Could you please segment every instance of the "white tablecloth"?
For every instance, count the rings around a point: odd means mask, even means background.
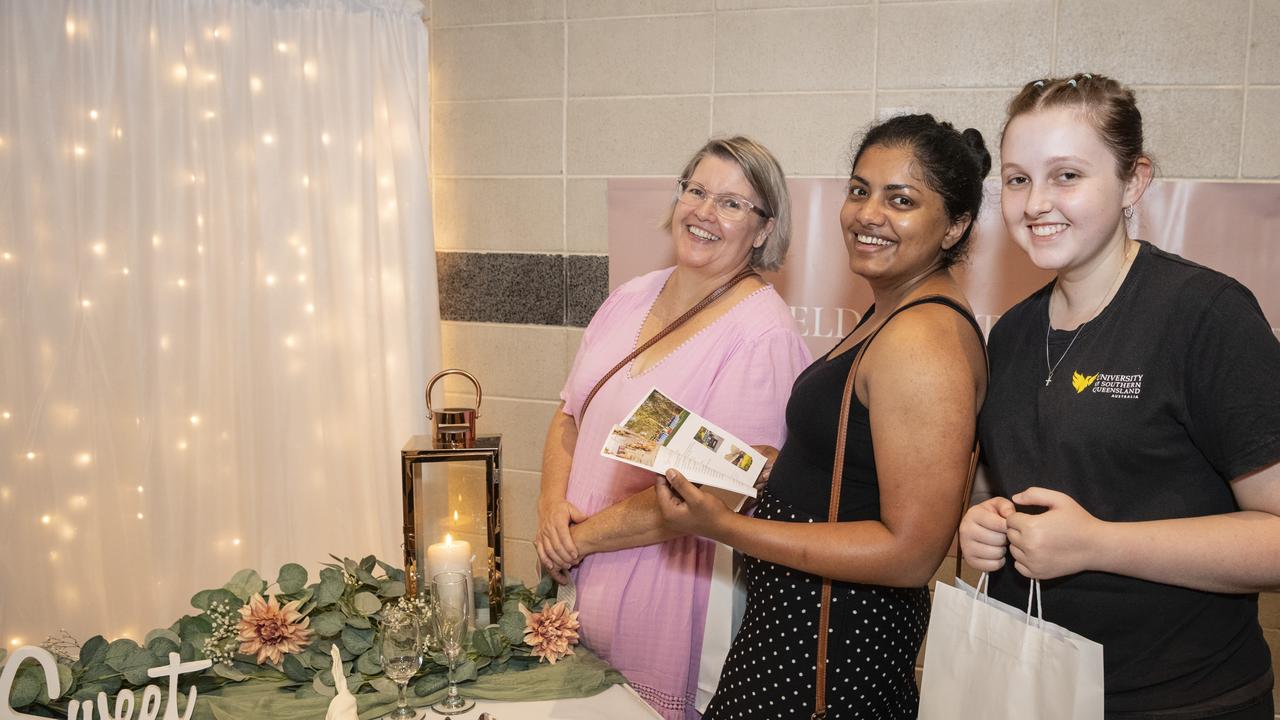
[[[452,717],[461,720],[477,720],[481,712],[488,712],[496,720],[653,720],[662,718],[641,699],[628,685],[615,685],[594,696],[586,698],[522,702],[477,701],[476,708]],[[418,709],[419,720],[430,720],[444,717],[426,709]]]

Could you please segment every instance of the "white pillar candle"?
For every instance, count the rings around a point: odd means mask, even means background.
[[[430,583],[437,574],[444,572],[459,572],[471,577],[473,555],[470,543],[462,540],[455,540],[447,533],[443,542],[433,544],[428,547],[426,560],[427,568],[426,582]]]
[[[427,570],[426,583],[429,588],[435,575],[445,572],[460,572],[466,577],[466,592],[471,624],[474,628],[475,618],[474,596],[472,584],[472,568],[473,556],[470,542],[454,539],[447,533],[443,542],[430,545],[427,550],[426,564]]]

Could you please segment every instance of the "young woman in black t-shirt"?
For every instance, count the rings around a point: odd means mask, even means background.
[[[1257,591],[1280,585],[1280,346],[1252,295],[1235,280],[1128,236],[1125,221],[1151,181],[1152,166],[1143,149],[1141,116],[1130,91],[1109,78],[1084,74],[1029,83],[1011,103],[1001,145],[1002,210],[1008,231],[1036,266],[1056,271],[1057,279],[1005,313],[990,335],[991,384],[979,425],[987,469],[1000,495],[970,509],[960,527],[961,548],[970,566],[992,574],[991,595],[1018,605],[1026,601],[1028,578],[1041,579],[1045,618],[1104,644],[1107,718],[1273,719],[1270,655],[1257,620]]]

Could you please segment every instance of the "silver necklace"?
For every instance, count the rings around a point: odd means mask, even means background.
[[[1049,309],[1047,313],[1050,317],[1047,323],[1045,339],[1045,355],[1047,374],[1045,381],[1045,387],[1050,386],[1055,371],[1065,358],[1089,322],[1096,317],[1102,309],[1103,305],[1112,295],[1117,288],[1129,263],[1129,252],[1127,247],[1121,267],[1111,287],[1085,322],[1078,327],[1072,337],[1066,349],[1056,362],[1051,364],[1050,357],[1049,339],[1052,328],[1051,316],[1052,294],[1050,298]]]

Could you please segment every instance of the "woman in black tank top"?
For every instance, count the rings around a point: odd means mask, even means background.
[[[948,267],[959,259],[978,211],[990,160],[977,130],[960,131],[927,115],[895,117],[873,128],[859,146],[840,218],[853,272],[869,282],[876,302],[855,330],[797,378],[787,409],[788,434],[754,517],[738,515],[676,474],[658,482],[659,503],[666,521],[683,532],[705,535],[745,552],[748,596],[746,615],[705,718],[808,718],[825,694],[826,718],[915,718],[918,699],[913,667],[927,624],[929,582],[947,551],[960,517],[978,410],[985,392],[986,376],[982,336]],[[824,681],[818,686],[820,608],[824,577],[832,581]],[[860,350],[849,408],[844,456],[835,458],[845,385]],[[828,522],[835,461],[843,468],[835,522]]]

